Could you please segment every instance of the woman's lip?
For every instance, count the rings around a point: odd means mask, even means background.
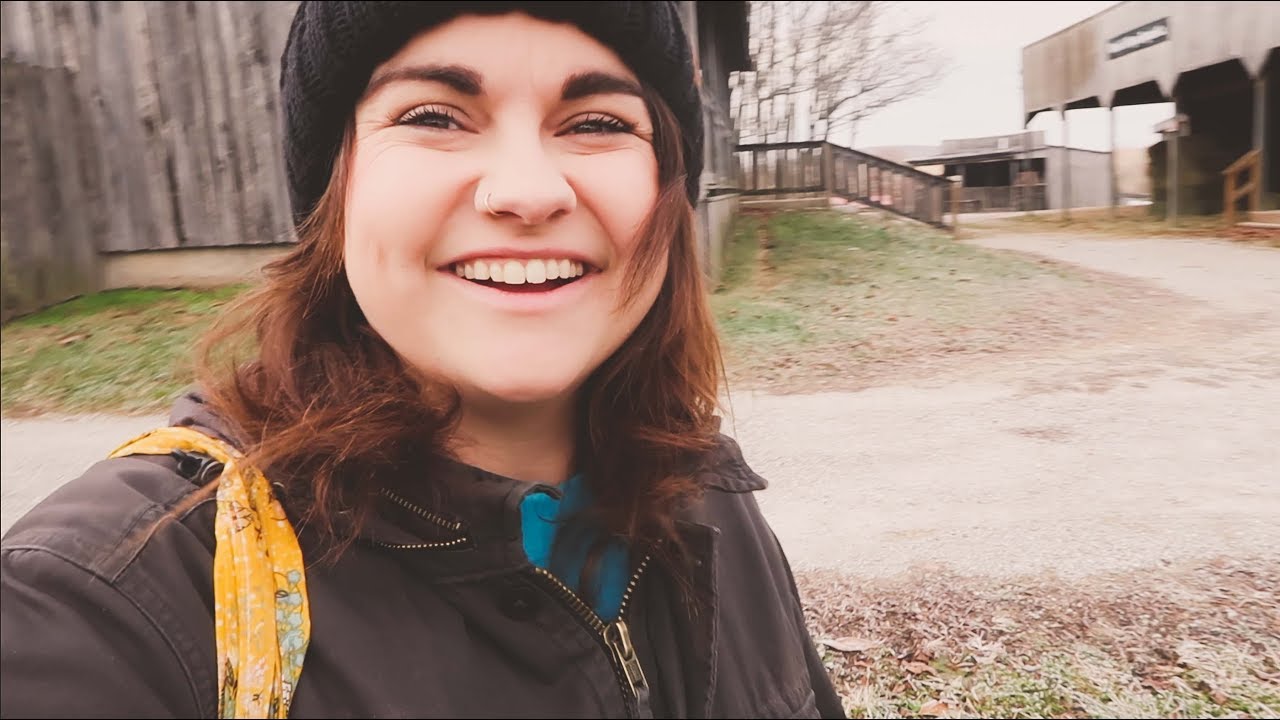
[[[485,285],[459,277],[450,267],[439,270],[448,280],[458,284],[459,290],[477,301],[503,311],[521,314],[536,314],[548,312],[575,303],[592,284],[598,281],[599,272],[590,271],[571,282],[548,290],[536,292],[508,292],[495,285]]]
[[[570,251],[550,249],[488,249],[459,256],[449,261],[437,269],[444,271],[451,270],[458,264],[480,260],[494,261],[511,260],[567,260],[579,262],[591,269],[599,269],[603,265],[580,253]]]

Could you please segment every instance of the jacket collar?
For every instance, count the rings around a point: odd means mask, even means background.
[[[442,457],[430,467],[431,482],[406,482],[387,490],[358,540],[385,547],[441,547],[447,552],[417,553],[439,559],[445,574],[487,572],[528,563],[523,551],[519,503],[528,493],[541,490],[556,493],[551,487],[509,478]],[[749,467],[736,440],[718,433],[716,444],[698,464],[697,480],[705,492],[746,493],[765,489],[768,482]],[[178,399],[169,418],[172,425],[193,427],[233,444],[235,439],[197,390],[192,389]],[[676,517],[679,525],[709,526],[703,502],[698,501],[683,509]],[[435,497],[427,488],[442,488],[445,494]]]
[[[431,482],[408,482],[390,490],[381,500],[378,510],[363,531],[361,540],[380,546],[398,548],[417,556],[414,561],[429,565],[432,574],[458,579],[524,567],[528,562],[523,549],[520,503],[528,493],[537,491],[558,492],[555,488],[510,478],[447,459],[440,459],[431,470]],[[764,489],[768,483],[747,465],[736,442],[722,434],[696,476],[704,493],[745,493]],[[676,520],[683,533],[703,536],[705,531],[717,532],[706,511],[705,499],[698,499],[679,511]],[[445,495],[432,497],[427,488],[444,488]],[[435,547],[422,548],[425,552],[413,552],[424,544]]]

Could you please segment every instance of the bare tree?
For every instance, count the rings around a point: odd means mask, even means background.
[[[859,122],[875,112],[933,89],[942,77],[945,65],[942,54],[922,38],[923,26],[903,12],[904,4],[892,2],[751,2],[752,54],[756,71],[738,74],[733,83],[738,97],[736,122],[743,138],[768,142],[804,139],[821,140],[852,138]],[[754,103],[754,114],[742,112]]]
[[[732,90],[736,97],[734,105],[734,121],[743,140],[749,142],[781,142],[791,139],[796,103],[794,99],[806,91],[803,65],[805,58],[801,48],[795,41],[804,26],[816,12],[813,3],[795,2],[751,2],[749,19],[751,30],[750,51],[756,71],[748,73],[736,73]]]

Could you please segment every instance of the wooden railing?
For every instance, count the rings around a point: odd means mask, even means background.
[[[1248,199],[1248,208],[1250,212],[1259,210],[1261,205],[1261,153],[1257,148],[1246,153],[1222,171],[1224,178],[1224,216],[1226,223],[1230,225],[1235,223],[1236,202],[1243,197]],[[1244,171],[1248,171],[1250,181],[1243,183],[1237,183],[1237,176]]]
[[[739,187],[744,195],[777,197],[801,195],[817,195],[834,196],[876,207],[940,227],[946,227],[951,182],[945,178],[929,174],[912,167],[823,141],[738,145],[735,151],[740,172]]]

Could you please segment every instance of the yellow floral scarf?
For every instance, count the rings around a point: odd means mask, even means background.
[[[136,454],[166,455],[177,449],[206,455],[223,464],[216,495],[214,580],[217,659],[219,670],[219,718],[286,718],[303,664],[310,635],[309,607],[302,553],[293,529],[266,478],[231,446],[188,427],[167,427],[145,433],[111,453],[112,458]]]

